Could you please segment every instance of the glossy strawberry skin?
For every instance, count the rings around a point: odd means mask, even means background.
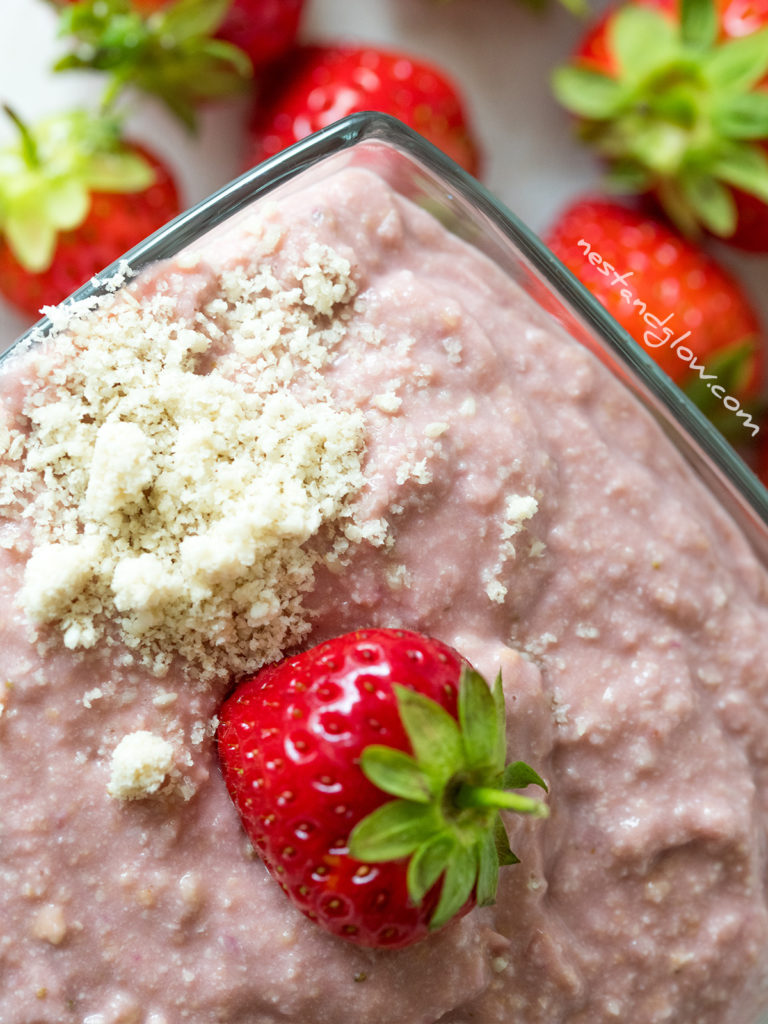
[[[732,186],[732,193],[737,209],[737,223],[735,231],[727,239],[728,243],[746,251],[768,252],[768,205],[753,195]],[[768,0],[716,0],[721,40],[735,39],[753,34],[768,24]],[[609,36],[612,18],[618,8],[614,5],[598,19],[581,40],[573,55],[583,66],[614,77],[619,69],[611,47]],[[677,19],[678,0],[631,0],[633,5],[655,8],[663,12],[673,21]],[[756,89],[768,89],[768,76],[757,85]],[[762,146],[768,156],[768,139]]]
[[[634,304],[634,298],[646,304],[648,312],[662,321],[672,314],[667,326],[675,331],[669,340],[689,330],[691,334],[681,343],[694,352],[699,362],[707,363],[730,346],[759,338],[760,324],[743,290],[711,257],[644,212],[609,200],[588,198],[576,201],[563,213],[545,237],[545,242],[639,344],[649,351],[643,335],[652,329]],[[678,384],[685,384],[692,371],[668,344],[657,345],[653,337],[651,355]],[[744,369],[742,397],[755,396],[761,384],[764,355],[758,343]],[[602,261],[598,264],[589,261],[586,247],[578,242],[585,240]],[[633,272],[624,283],[615,283],[615,273]],[[628,301],[621,289],[631,292],[632,301]],[[661,341],[665,335],[657,328],[654,332]],[[606,263],[613,268],[606,276]]]
[[[454,83],[438,68],[403,54],[366,47],[313,45],[296,47],[272,72],[264,92],[260,95],[251,124],[245,166],[250,167],[277,153],[310,134],[351,113],[375,110],[394,116],[419,132],[473,175],[479,171],[479,151],[469,127],[461,98]]]
[[[297,35],[305,0],[233,0],[224,20],[216,33],[216,37],[237,46],[248,55],[256,72],[261,71],[289,51]]]
[[[52,265],[42,273],[30,273],[18,261],[7,243],[0,237],[0,292],[11,305],[34,318],[38,316],[42,305],[56,305],[99,272],[179,213],[180,205],[177,187],[170,170],[160,159],[142,146],[135,144],[129,147],[144,157],[152,167],[156,178],[147,190],[139,193],[92,193],[90,211],[84,222],[74,229],[60,234]]]
[[[263,670],[239,686],[221,709],[217,743],[224,779],[247,832],[271,873],[300,910],[334,934],[362,946],[396,949],[423,939],[439,896],[439,882],[416,907],[407,895],[405,860],[366,865],[350,857],[346,844],[353,826],[390,798],[365,778],[358,765],[362,750],[375,743],[411,752],[391,685],[396,682],[434,699],[455,718],[459,675],[464,662],[454,650],[439,641],[405,631],[369,629],[335,639]],[[460,913],[465,913],[475,904],[472,897]]]

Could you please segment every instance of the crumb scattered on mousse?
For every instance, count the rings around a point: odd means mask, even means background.
[[[140,303],[130,290],[110,297],[84,320],[64,321],[34,358],[38,382],[25,398],[23,426],[11,430],[3,446],[11,455],[0,471],[0,508],[30,518],[33,544],[20,599],[26,614],[37,625],[58,627],[68,648],[92,648],[116,625],[118,639],[158,676],[164,673],[175,654],[192,663],[203,678],[254,670],[300,639],[308,628],[301,597],[311,586],[320,546],[309,543],[321,533],[328,549],[336,537],[376,539],[380,525],[354,522],[349,502],[362,485],[363,424],[361,412],[335,408],[321,371],[342,337],[356,287],[349,262],[330,248],[314,245],[304,255],[305,263],[274,274],[270,261],[218,273],[201,312],[185,320],[162,282]]]

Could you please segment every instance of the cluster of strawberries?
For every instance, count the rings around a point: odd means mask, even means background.
[[[416,128],[474,173],[478,169],[477,147],[469,132],[457,88],[438,68],[404,55],[368,47],[297,44],[305,0],[49,0],[58,10],[58,34],[72,42],[71,51],[54,66],[57,72],[88,69],[99,72],[105,84],[98,111],[77,110],[27,127],[15,111],[7,111],[18,127],[18,144],[0,154],[0,292],[13,306],[35,318],[44,304],[55,304],[180,211],[180,198],[171,167],[127,137],[121,100],[127,87],[160,99],[192,131],[200,105],[250,90],[255,97],[254,114],[246,133],[243,157],[244,169],[346,114],[367,109],[383,109]]]
[[[587,32],[570,61],[554,73],[555,96],[575,117],[579,136],[596,151],[604,165],[609,191],[635,195],[631,205],[593,196],[572,205],[545,237],[551,248],[637,341],[768,477],[768,446],[759,435],[757,447],[752,442],[764,420],[765,340],[758,318],[741,286],[712,256],[709,241],[714,239],[750,252],[768,253],[768,4],[763,0],[630,0],[604,14]]]
[[[545,237],[551,248],[641,345],[650,332],[638,308],[653,310],[668,329],[644,347],[722,429],[741,441],[750,437],[712,392],[728,394],[731,406],[760,418],[764,380],[764,343],[758,318],[741,286],[706,250],[701,238],[710,235],[749,251],[768,252],[768,3],[764,0],[625,0],[591,25],[568,63],[553,74],[554,95],[575,115],[579,135],[600,154],[612,192],[636,193],[633,205],[603,197],[581,199],[564,212]],[[55,303],[179,211],[180,200],[171,169],[145,148],[126,140],[119,102],[127,86],[157,96],[191,129],[201,104],[250,89],[256,98],[244,145],[243,168],[249,167],[338,118],[358,110],[379,109],[411,125],[475,175],[480,171],[479,148],[457,86],[442,70],[412,56],[367,46],[297,44],[304,0],[51,0],[59,10],[59,34],[73,43],[55,70],[92,69],[102,74],[106,86],[98,113],[78,111],[27,128],[12,111],[19,128],[18,147],[0,154],[0,295],[33,317],[43,304]],[[606,265],[631,276],[631,288],[615,289]],[[585,256],[581,242],[603,258]]]

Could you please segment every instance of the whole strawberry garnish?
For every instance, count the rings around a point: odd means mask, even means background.
[[[758,318],[742,288],[718,263],[693,243],[683,239],[662,222],[637,209],[607,199],[591,198],[578,200],[565,210],[544,238],[548,245],[626,330],[689,395],[722,431],[743,433],[742,420],[733,415],[738,408],[753,409],[763,379],[764,349]],[[726,392],[730,399],[724,407]]]
[[[298,26],[303,0],[183,0],[52,0],[61,9],[59,34],[74,38],[75,48],[55,65],[55,71],[88,69],[103,72],[108,76],[104,102],[108,106],[128,86],[157,96],[191,129],[195,124],[197,107],[206,100],[223,98],[242,91],[255,69],[278,57],[290,46]]]
[[[256,108],[250,127],[250,140],[246,153],[246,166],[250,167],[312,133],[351,113],[374,110],[394,116],[420,133],[471,173],[478,173],[478,148],[468,124],[463,103],[455,84],[437,67],[407,55],[371,47],[311,45],[295,48],[274,70]]]
[[[56,304],[179,212],[178,194],[173,178],[163,163],[143,147],[121,141],[118,122],[79,111],[46,119],[31,130],[9,111],[19,130],[19,143],[0,151],[0,293],[19,309],[35,317],[43,305]]]
[[[622,191],[652,193],[678,228],[692,236],[702,228],[741,247],[768,252],[768,4],[761,0],[631,0],[606,14],[588,33],[569,64],[555,72],[554,85],[557,98],[579,118],[581,136],[606,160],[611,183]]]
[[[241,685],[222,707],[217,741],[224,779],[247,832],[266,865],[297,907],[332,933],[363,946],[399,948],[418,941],[453,918],[494,899],[499,865],[515,862],[498,809],[546,816],[544,804],[508,790],[544,782],[522,761],[505,767],[504,699],[499,678],[492,690],[456,651],[437,640],[404,630],[370,629],[347,634],[267,668]]]

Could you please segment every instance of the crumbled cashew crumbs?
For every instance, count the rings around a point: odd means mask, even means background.
[[[257,265],[227,269],[201,285],[202,312],[184,315],[161,273],[139,301],[134,286],[104,297],[98,309],[56,321],[52,338],[23,356],[31,361],[21,423],[7,424],[2,441],[6,456],[0,465],[0,514],[28,516],[33,544],[21,595],[22,607],[36,627],[58,627],[68,648],[87,648],[114,635],[158,676],[178,654],[204,678],[254,670],[279,656],[309,630],[301,596],[312,586],[314,566],[339,536],[367,538],[383,527],[356,521],[350,503],[362,485],[363,414],[335,407],[321,371],[344,334],[356,287],[348,260],[331,250],[314,244],[304,253],[305,265],[275,272],[263,253]]]

